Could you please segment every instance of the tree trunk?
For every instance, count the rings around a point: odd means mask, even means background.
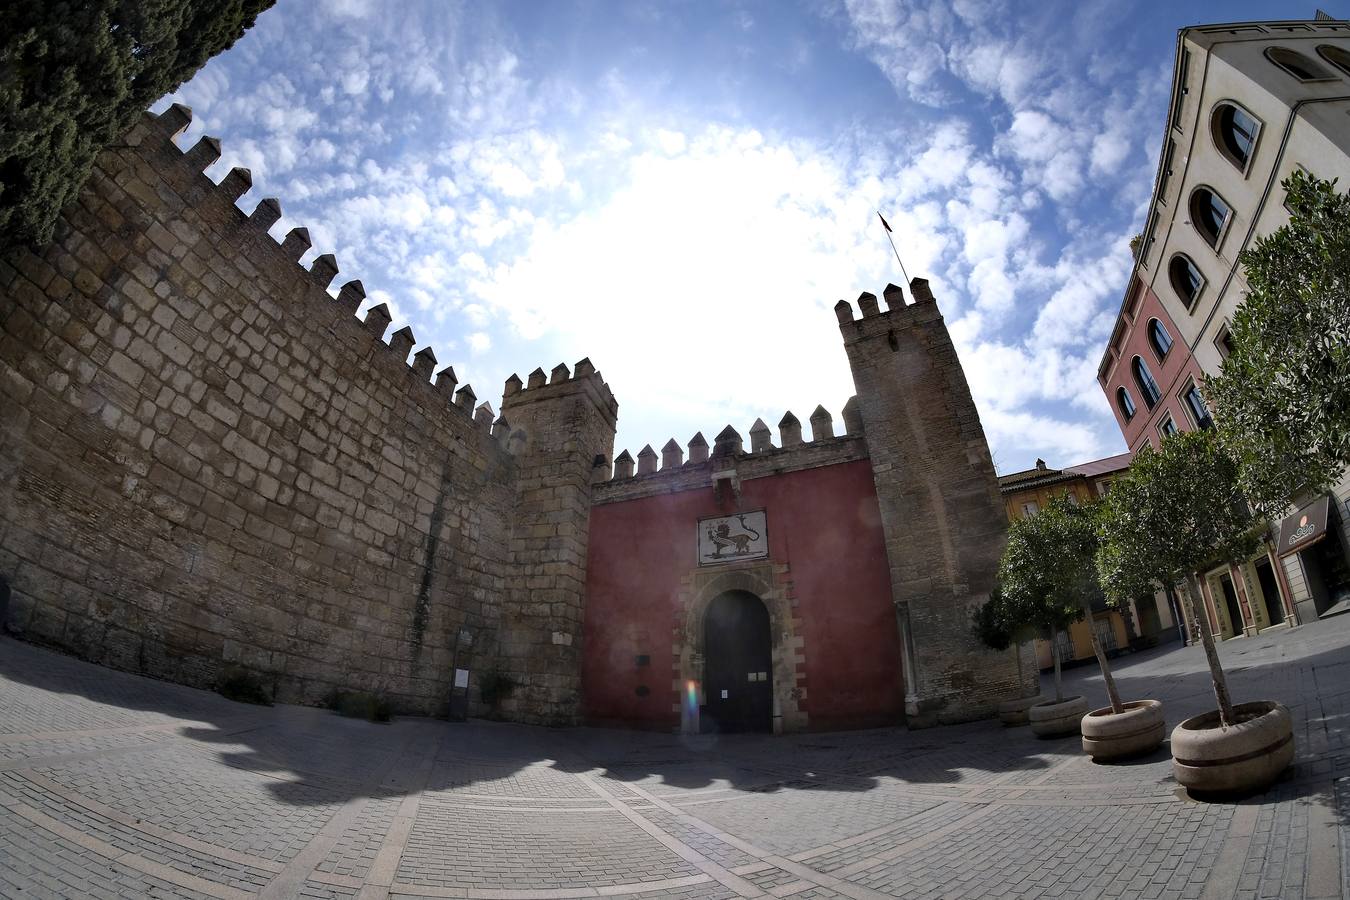
[[[1063,702],[1060,653],[1058,638],[1059,628],[1052,628],[1052,653],[1056,702]]]
[[[1201,620],[1198,609],[1203,607],[1203,596],[1200,590],[1199,582],[1194,573],[1188,573],[1186,599],[1189,606],[1189,617],[1198,632],[1205,651],[1222,725],[1226,727],[1234,723],[1235,717],[1226,682],[1226,678],[1220,663],[1208,623]]]
[[[1017,666],[1017,673],[1018,695],[1025,686],[1023,671],[1023,664],[1021,658],[1021,644],[1014,639],[1013,647]]]
[[[1095,626],[1090,600],[1085,594],[1082,598],[1082,603],[1087,619],[1092,647],[1102,673],[1107,692],[1110,705],[1113,713],[1119,714],[1125,711],[1121,701],[1104,651],[1100,643]]]

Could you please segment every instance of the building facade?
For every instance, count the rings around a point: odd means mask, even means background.
[[[1152,646],[1178,638],[1176,626],[1179,617],[1167,595],[1161,593],[1147,601],[1128,600],[1123,606],[1112,606],[1102,602],[1094,604],[1092,618],[1073,623],[1059,638],[1060,661],[1070,663],[1095,660],[1091,637],[1094,630],[1104,650],[1111,655],[1143,646]],[[1125,453],[1061,469],[1050,468],[1039,458],[1034,468],[1001,476],[999,480],[1009,522],[1035,515],[1056,496],[1067,496],[1077,503],[1096,502],[1105,497],[1114,479],[1128,469],[1132,454]],[[1053,665],[1052,648],[1048,640],[1038,638],[1032,643],[1037,665],[1044,670]]]
[[[1211,426],[1203,395],[1203,377],[1219,371],[1228,352],[1228,326],[1247,289],[1239,254],[1289,221],[1281,181],[1297,170],[1350,185],[1350,24],[1318,16],[1317,20],[1243,23],[1189,27],[1178,33],[1171,97],[1153,195],[1120,312],[1098,375],[1132,453],[1158,443],[1173,431]],[[1243,564],[1201,573],[1207,619],[1216,637],[1232,637],[1318,616],[1350,596],[1350,567],[1346,563],[1350,479],[1343,478],[1328,496],[1308,498],[1272,529],[1267,549]]]
[[[355,318],[366,294],[359,280],[330,291],[339,267],[331,254],[299,266],[311,243],[304,227],[272,239],[281,205],[264,198],[246,215],[236,204],[252,183],[247,169],[233,169],[217,184],[202,174],[221,154],[212,137],[183,152],[176,145],[192,114],[176,105],[106,150],[50,246],[0,259],[0,589],[12,591],[5,628],[113,667],[209,688],[228,670],[244,670],[281,702],[320,703],[336,689],[383,694],[402,712],[441,713],[466,692],[471,712],[548,725],[598,721],[657,728],[795,730],[903,722],[918,726],[991,715],[1000,699],[1027,694],[1014,656],[977,646],[970,620],[991,589],[1006,526],[988,447],[956,353],[926,281],[895,287],[834,309],[857,389],[839,436],[825,409],[810,415],[811,440],[791,413],[780,422],[777,446],[763,422],[749,429],[749,448],[733,428],[689,444],[612,458],[619,403],[589,359],[507,379],[498,415],[404,327],[386,336],[391,316],[383,303]]]

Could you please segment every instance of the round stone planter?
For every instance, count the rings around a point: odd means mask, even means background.
[[[1003,725],[1011,727],[1024,725],[1028,724],[1028,711],[1034,705],[1045,702],[1047,698],[1041,694],[1004,701],[998,704],[998,716]]]
[[[1028,712],[1029,723],[1034,734],[1040,737],[1056,737],[1079,733],[1081,719],[1088,711],[1086,699],[1080,695],[1059,701],[1050,700],[1031,706]]]
[[[1236,724],[1221,729],[1218,710],[1187,719],[1174,729],[1171,736],[1174,775],[1178,782],[1190,790],[1202,793],[1235,793],[1252,791],[1271,784],[1293,759],[1294,747],[1291,715],[1285,706],[1273,701],[1259,701],[1235,705]]]
[[[1149,752],[1160,745],[1165,735],[1165,724],[1162,703],[1156,700],[1147,699],[1123,703],[1124,712],[1114,713],[1110,707],[1090,711],[1081,721],[1082,745],[1084,751],[1097,761],[1118,759]]]

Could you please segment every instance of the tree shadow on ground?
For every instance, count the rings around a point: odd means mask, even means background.
[[[1265,805],[1292,800],[1326,806],[1340,824],[1350,824],[1350,802],[1339,795],[1336,779],[1350,773],[1350,617],[1339,617],[1219,643],[1217,647],[1233,703],[1274,699],[1291,709],[1296,750],[1294,762],[1270,788],[1252,794],[1191,798],[1202,802]],[[1151,698],[1163,701],[1169,731],[1184,719],[1216,709],[1213,685],[1202,647],[1173,645],[1118,658],[1111,665],[1122,700]],[[1100,671],[1095,666],[1065,674],[1066,691],[1104,693]],[[1170,747],[1165,740],[1162,751],[1170,759]]]
[[[54,742],[73,731],[160,729],[212,750],[210,758],[226,766],[267,776],[266,789],[279,802],[299,806],[338,803],[355,797],[398,798],[417,790],[522,799],[601,800],[573,775],[589,774],[598,785],[623,783],[683,791],[719,789],[763,794],[792,789],[862,792],[884,785],[979,784],[1016,770],[1044,770],[1072,749],[1067,742],[1041,742],[988,721],[913,732],[901,727],[865,731],[788,735],[678,735],[596,728],[551,729],[474,720],[466,723],[407,717],[386,725],[345,718],[326,710],[292,706],[261,707],[233,702],[213,693],[106,668],[5,637],[0,639],[0,725],[9,733],[46,734]],[[124,765],[136,767],[171,749],[155,745],[128,752]],[[191,762],[167,757],[159,765],[169,780],[192,781],[193,771],[172,771]],[[197,777],[207,785],[209,772]]]

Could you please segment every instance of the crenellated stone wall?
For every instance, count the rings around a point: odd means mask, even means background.
[[[871,462],[890,569],[891,590],[904,652],[907,718],[911,726],[959,721],[992,715],[998,701],[1023,694],[1012,653],[993,653],[982,646],[973,633],[972,613],[989,598],[1006,538],[1007,522],[989,449],[960,361],[926,279],[915,278],[911,284],[912,302],[907,302],[902,288],[889,284],[883,293],[887,309],[880,310],[876,296],[865,292],[857,299],[862,316],[855,320],[851,305],[841,300],[835,308],[856,388],[860,415]]]
[[[281,214],[276,200],[262,200],[247,217],[234,203],[251,185],[248,171],[236,168],[216,185],[201,173],[220,155],[219,144],[207,137],[184,154],[173,142],[191,117],[177,106],[157,118],[146,116],[121,145],[105,151],[79,201],[65,211],[56,241],[39,253],[17,253],[0,265],[0,574],[14,588],[8,624],[30,638],[105,664],[206,687],[235,664],[259,676],[282,700],[315,703],[336,687],[386,693],[400,709],[430,713],[445,709],[454,663],[480,671],[497,666],[520,681],[532,674],[497,656],[502,611],[521,584],[510,568],[519,500],[510,431],[446,369],[431,380],[436,361],[428,347],[407,360],[416,339],[406,327],[383,340],[390,316],[383,304],[355,319],[365,291],[356,280],[329,295],[338,264],[326,254],[304,270],[296,261],[310,248],[307,231],[293,228],[279,245],[267,232]]]
[[[235,204],[252,186],[248,170],[234,169],[216,184],[202,174],[221,154],[214,138],[177,148],[191,112],[175,105],[105,151],[49,247],[0,259],[0,592],[13,588],[4,625],[30,639],[112,666],[209,688],[232,666],[257,675],[281,701],[319,703],[336,688],[386,694],[400,711],[446,711],[456,667],[471,669],[471,711],[486,712],[476,687],[494,669],[516,684],[496,710],[514,721],[567,725],[581,720],[584,668],[602,655],[642,669],[695,626],[668,607],[696,562],[696,522],[759,502],[775,516],[766,588],[780,603],[775,669],[784,727],[873,724],[898,716],[902,684],[911,724],[979,716],[1018,690],[1011,658],[975,647],[969,613],[989,594],[1005,523],[986,443],[954,349],[924,281],[914,281],[915,304],[888,287],[886,313],[865,293],[857,322],[846,303],[837,308],[858,395],[844,407],[842,436],[823,406],[809,415],[810,440],[791,411],[780,420],[778,447],[762,419],[749,428],[749,447],[733,427],[688,442],[613,456],[618,402],[589,359],[506,381],[500,418],[414,337],[410,327],[388,334],[390,310],[380,303],[356,319],[366,293],[358,280],[330,293],[339,265],[328,253],[301,267],[311,241],[304,227],[272,239],[281,204],[264,198],[247,215]],[[596,558],[630,581],[599,580],[614,611],[646,597],[634,621],[597,627],[586,606]],[[690,674],[657,692],[625,668],[658,721],[673,714]],[[664,563],[669,583],[653,581],[642,553]],[[630,524],[641,520],[656,537],[638,547]],[[611,526],[600,546],[592,543],[592,515]]]

